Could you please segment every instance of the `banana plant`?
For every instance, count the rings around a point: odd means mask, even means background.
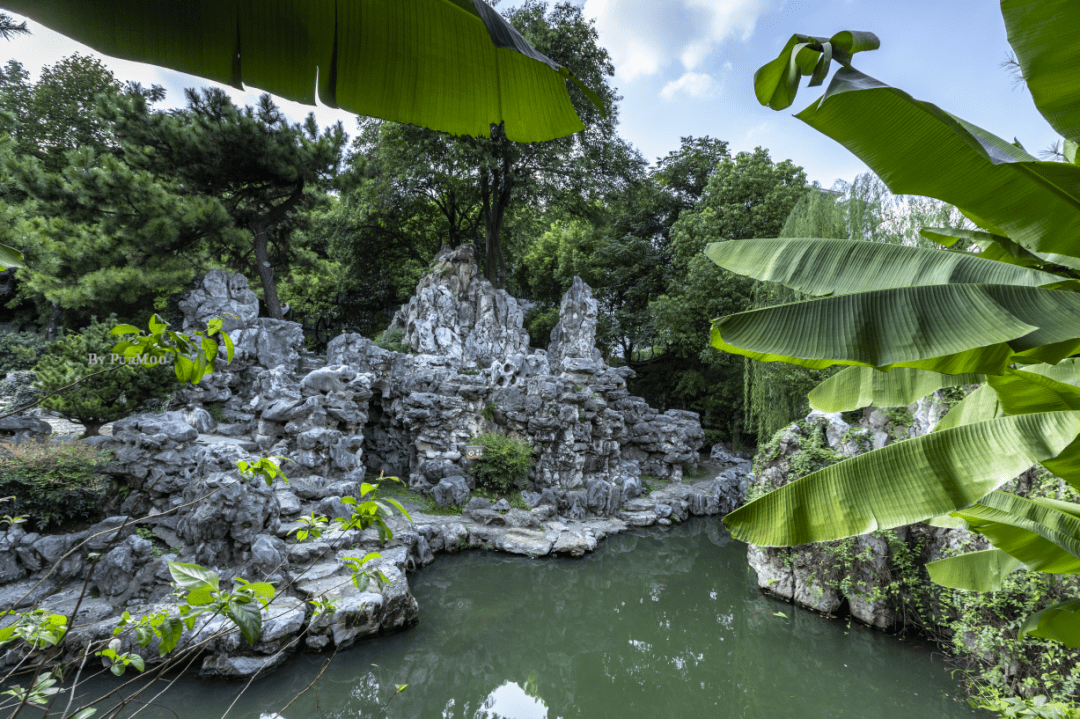
[[[564,67],[537,51],[500,14],[482,0],[398,0],[394,2],[282,0],[270,3],[237,2],[233,0],[96,0],[3,0],[0,5],[111,56],[158,65],[237,87],[254,86],[284,98],[314,106],[316,94],[323,105],[460,135],[489,136],[493,124],[505,123],[505,136],[514,142],[550,141],[585,129],[571,102],[565,82],[575,83],[603,114],[603,100]]]
[[[984,384],[948,413],[932,433],[861,455],[798,479],[730,513],[724,521],[736,538],[763,546],[787,546],[836,539],[928,520],[943,526],[961,526],[985,536],[994,548],[928,564],[932,580],[956,589],[990,591],[1015,569],[1080,575],[1080,505],[1047,499],[1024,499],[999,491],[1004,483],[1036,463],[1080,490],[1080,219],[1080,171],[1075,150],[1080,139],[1080,71],[1076,61],[1080,38],[1080,5],[1056,0],[1002,0],[1001,9],[1011,43],[1036,106],[1065,141],[1065,162],[1039,161],[1019,146],[854,69],[852,55],[880,45],[872,33],[842,32],[828,38],[796,34],[778,57],[754,75],[758,101],[776,110],[793,104],[802,75],[822,85],[834,60],[840,66],[823,95],[795,116],[839,142],[863,160],[896,193],[929,196],[957,206],[976,229],[924,228],[921,233],[943,247],[931,249],[838,239],[797,238],[728,241],[709,244],[705,254],[730,271],[798,290],[810,300],[721,317],[712,323],[713,347],[763,362],[779,361],[815,368],[846,367],[810,393],[811,406],[829,412],[906,404],[943,387]],[[1043,609],[1027,619],[1019,633],[1080,647],[1080,598]]]

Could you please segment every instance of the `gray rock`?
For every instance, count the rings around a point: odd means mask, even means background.
[[[0,434],[12,434],[17,435],[23,433],[46,436],[52,434],[52,427],[48,422],[30,417],[16,415],[14,416],[0,418]]]
[[[470,491],[467,481],[461,475],[441,479],[434,489],[434,498],[437,506],[444,508],[449,506],[462,507],[469,503]]]
[[[591,290],[579,277],[575,277],[571,287],[564,295],[561,302],[559,320],[552,332],[547,352],[547,359],[553,372],[568,369],[563,366],[566,359],[573,358],[589,360],[588,366],[594,370],[603,366],[599,351],[594,347],[598,313],[598,304],[592,296]],[[577,362],[575,369],[581,364]]]
[[[251,547],[251,555],[253,568],[263,577],[267,577],[281,571],[286,560],[287,554],[285,543],[280,539],[270,535],[264,534],[257,536]]]
[[[114,437],[123,433],[139,433],[149,435],[162,435],[167,439],[177,443],[193,441],[198,437],[199,432],[186,422],[184,415],[178,411],[171,411],[160,414],[145,414],[135,415],[116,421],[113,425],[113,431]]]
[[[210,433],[216,425],[215,421],[208,411],[201,407],[191,406],[182,411],[185,422],[201,434]]]
[[[274,492],[278,503],[281,516],[293,516],[301,513],[301,504],[299,499],[295,494],[285,491]]]
[[[509,502],[505,498],[501,498],[493,505],[492,509],[497,512],[508,512],[511,508]]]
[[[479,497],[474,497],[465,505],[464,509],[470,511],[491,509],[492,504],[489,500]]]

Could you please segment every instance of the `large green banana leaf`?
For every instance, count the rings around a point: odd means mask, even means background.
[[[993,546],[1016,558],[1029,569],[1048,573],[1069,574],[1080,574],[1080,519],[1047,505],[1003,492],[993,492],[974,505],[953,514],[968,523],[970,529],[986,537]]]
[[[1080,66],[1080,45],[1076,41],[1076,29],[1080,24],[1080,5],[1073,0],[1002,0],[1001,9],[1009,40],[1021,68],[1026,85],[1036,106],[1054,129],[1066,139],[1080,142],[1080,84],[1077,80],[1077,70]]]
[[[23,256],[21,252],[13,248],[0,244],[0,269],[6,270],[9,269],[15,269],[24,267],[23,262]]]
[[[718,349],[763,361],[781,361],[817,368],[839,365],[858,365],[882,368],[907,367],[951,374],[1001,374],[1011,362],[1056,362],[1080,348],[1080,293],[998,285],[941,285],[882,290],[770,307],[732,315],[714,321],[711,344]]]
[[[1003,412],[997,395],[991,387],[984,385],[967,396],[953,407],[948,412],[937,424],[932,431],[937,432],[962,426],[990,420],[1005,416]]]
[[[1062,278],[1054,274],[984,259],[974,254],[847,239],[769,238],[709,243],[704,253],[717,264],[730,271],[764,281],[776,282],[809,295],[819,296],[840,295],[894,288],[950,284],[980,284],[1037,287],[1062,284]]]
[[[314,105],[317,75],[318,97],[325,104],[360,114],[408,123],[460,135],[488,136],[491,123],[505,122],[506,136],[513,141],[530,142],[554,139],[584,129],[570,102],[565,83],[570,73],[531,47],[500,15],[480,0],[194,0],[1,0],[0,5],[112,56],[167,67],[238,87],[247,84],[291,100]],[[603,110],[595,93],[585,91]]]
[[[983,259],[1026,267],[1040,267],[1057,264],[1072,269],[1080,269],[1080,259],[1059,254],[1033,253],[1004,236],[982,231],[950,228],[921,228],[919,234],[947,248],[953,247],[960,239],[968,239],[983,249],[978,256]]]
[[[1030,615],[1020,629],[1019,638],[1029,636],[1057,641],[1072,649],[1080,646],[1080,599],[1074,599],[1057,604]]]
[[[1008,370],[1005,374],[998,376],[988,376],[987,382],[997,395],[1002,411],[1009,415],[1042,412],[1080,410],[1080,388],[1070,384],[1066,384],[1036,373],[1014,370]]]
[[[967,425],[907,440],[840,462],[781,487],[728,514],[724,520],[734,537],[749,543],[766,546],[790,546],[863,534],[872,530],[898,527],[969,507],[1033,464],[1055,457],[1069,446],[1080,432],[1080,411],[1020,415]]]
[[[908,405],[942,388],[982,383],[986,377],[976,374],[950,375],[927,371],[904,368],[896,368],[883,372],[870,367],[847,367],[822,382],[808,394],[811,408],[825,412],[845,412],[869,406],[890,407]]]
[[[1040,162],[1017,147],[977,127],[853,69],[845,67],[836,73],[826,95],[796,116],[848,148],[878,174],[893,193],[930,196],[958,206],[994,234],[1007,236],[1032,252],[1080,256],[1080,166],[1054,162]]]
[[[1021,561],[998,548],[968,553],[927,563],[926,567],[932,581],[940,585],[955,589],[983,592],[994,591],[1000,587],[1006,576],[1022,566]]]
[[[809,36],[799,34],[793,35],[777,58],[759,69],[754,75],[754,86],[759,102],[778,111],[791,105],[795,98],[801,77],[805,74],[812,74],[810,86],[820,85],[828,73],[833,59],[845,65],[849,63],[854,53],[877,49],[881,42],[872,32],[842,31],[829,38]]]

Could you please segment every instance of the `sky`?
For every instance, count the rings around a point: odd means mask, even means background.
[[[867,168],[849,152],[791,116],[820,97],[821,88],[808,88],[804,80],[794,106],[779,113],[757,104],[751,81],[756,68],[775,58],[793,32],[827,36],[842,30],[869,30],[881,38],[881,49],[857,55],[854,64],[861,71],[1009,140],[1017,139],[1036,156],[1058,138],[1030,101],[1030,96],[1001,65],[1010,50],[997,3],[986,0],[608,0],[576,0],[598,29],[601,45],[609,51],[617,71],[611,80],[621,97],[619,133],[652,162],[678,148],[682,137],[707,135],[729,142],[733,152],[766,147],[774,160],[789,159],[806,170],[809,179],[829,188],[837,180],[850,181]],[[120,80],[162,85],[168,90],[165,106],[182,106],[184,87],[211,85],[209,81],[153,66],[109,58],[30,21],[31,35],[0,43],[0,58],[21,61],[35,80],[41,68],[75,52],[99,56]],[[350,134],[356,126],[356,117],[346,112],[278,100],[285,113],[298,122],[313,110],[322,126],[341,120]],[[253,105],[261,93],[253,88],[245,92],[225,87],[236,102]],[[516,6],[522,0],[502,0],[500,11]]]

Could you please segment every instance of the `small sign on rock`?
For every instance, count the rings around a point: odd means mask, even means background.
[[[466,459],[478,459],[483,456],[485,448],[483,445],[475,445],[471,446],[466,446]]]

